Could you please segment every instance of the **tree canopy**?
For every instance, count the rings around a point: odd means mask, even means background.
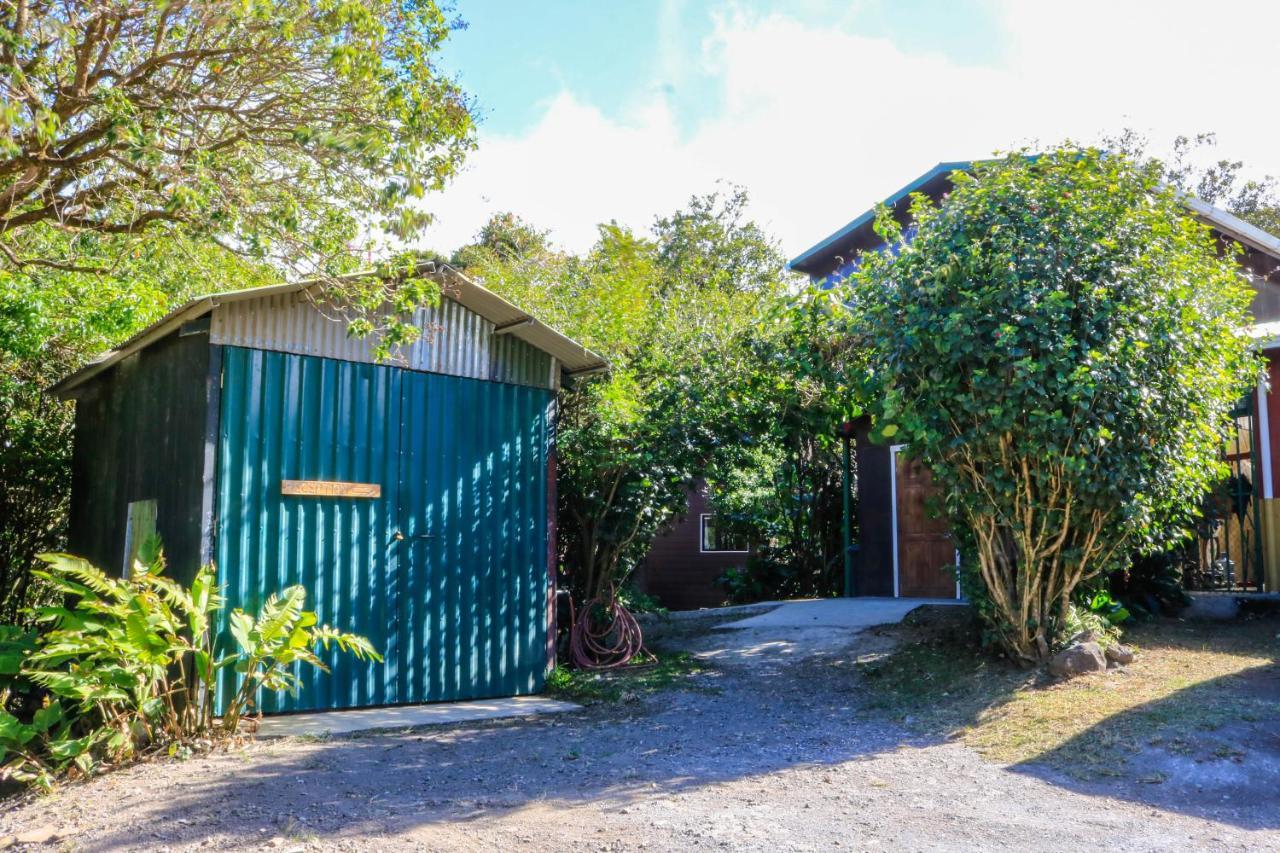
[[[11,266],[85,267],[74,257],[50,252],[48,240],[21,239],[30,227],[128,236],[175,224],[241,253],[272,259],[284,269],[320,275],[343,270],[351,264],[348,244],[363,232],[411,236],[431,218],[418,201],[450,178],[473,143],[472,106],[457,86],[434,66],[434,54],[455,24],[433,0],[206,0],[90,2],[86,0],[15,0],[0,6],[0,251]]]
[[[206,290],[210,281],[234,281],[244,288],[276,281],[276,272],[262,264],[246,261],[196,237],[171,232],[165,239],[123,247],[120,235],[73,235],[46,230],[42,236],[50,243],[40,248],[52,256],[69,251],[65,244],[73,240],[83,244],[79,250],[114,259],[111,274],[68,271],[35,266],[17,270],[0,268],[0,622],[23,622],[21,610],[29,601],[35,554],[63,547],[69,493],[73,407],[47,396],[44,389],[80,366],[86,358],[104,351],[166,313],[174,303]]]

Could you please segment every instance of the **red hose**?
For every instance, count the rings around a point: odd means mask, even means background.
[[[608,670],[628,665],[638,656],[653,657],[643,646],[642,631],[636,619],[617,597],[611,590],[606,600],[599,595],[586,603],[580,618],[570,597],[571,628],[570,633],[570,657],[576,667],[591,670]]]

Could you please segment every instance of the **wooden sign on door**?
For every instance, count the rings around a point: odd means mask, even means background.
[[[281,494],[288,496],[334,497],[376,499],[381,497],[381,485],[376,483],[368,483],[314,480],[281,480]]]

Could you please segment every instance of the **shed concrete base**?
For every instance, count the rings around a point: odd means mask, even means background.
[[[396,729],[439,724],[446,724],[579,710],[579,705],[538,696],[524,696],[484,700],[280,715],[262,718],[257,734],[261,737],[318,736],[347,734],[378,729]]]
[[[803,628],[826,627],[857,629],[900,622],[909,612],[923,605],[960,605],[965,603],[951,599],[891,598],[856,597],[807,600],[785,603],[765,613],[717,626],[718,630],[761,628]]]

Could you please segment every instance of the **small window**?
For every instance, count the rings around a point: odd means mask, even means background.
[[[157,502],[153,499],[129,502],[127,510],[122,577],[129,578],[135,561],[140,559],[145,547],[156,535]]]
[[[718,552],[745,553],[750,551],[745,537],[720,530],[715,524],[712,514],[701,514],[700,518],[701,530],[701,552]]]

